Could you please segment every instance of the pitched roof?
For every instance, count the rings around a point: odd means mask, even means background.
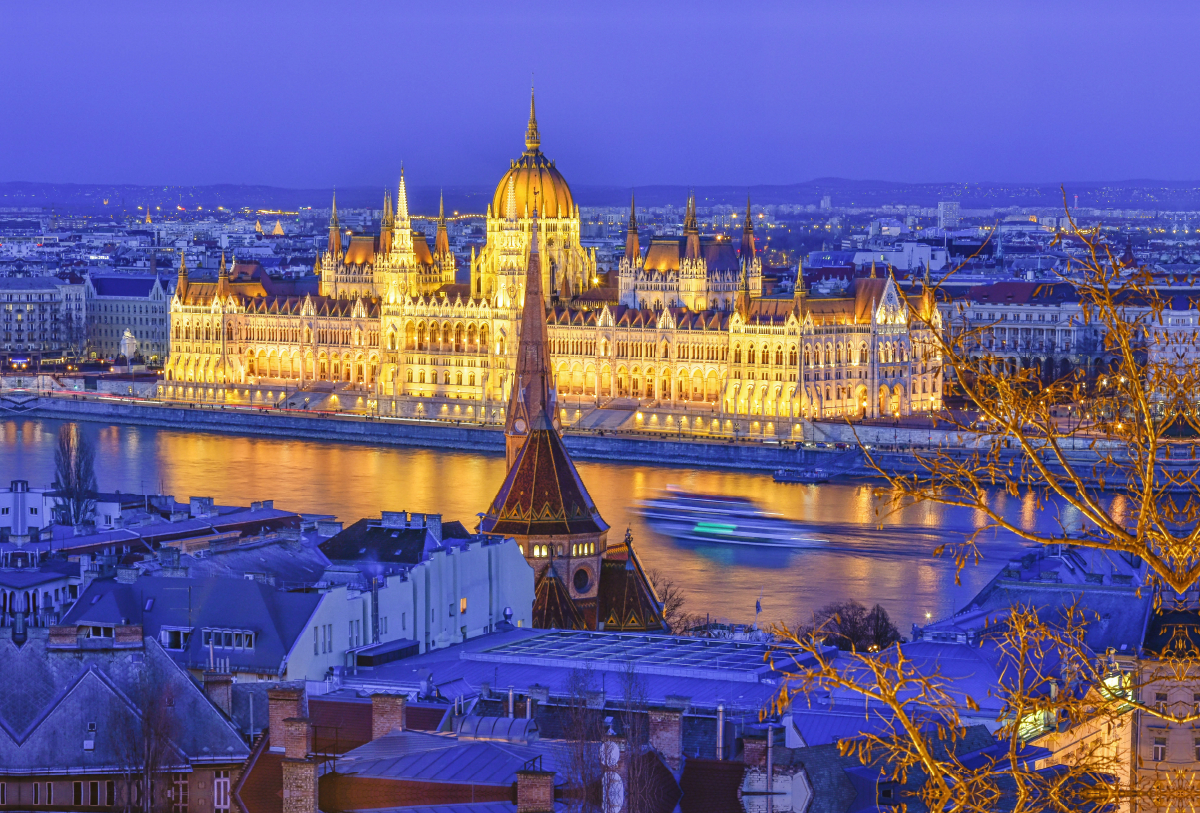
[[[586,489],[557,432],[552,428],[536,428],[528,435],[480,527],[483,533],[522,536],[543,536],[569,534],[596,534],[608,529]]]
[[[124,276],[100,277],[92,276],[90,280],[93,288],[98,296],[125,297],[139,297],[144,298],[149,296],[159,278],[152,276]]]
[[[687,237],[660,237],[651,240],[642,266],[647,270],[660,271],[677,271],[686,252]],[[722,235],[707,235],[700,237],[700,257],[704,259],[709,271],[737,271],[739,267],[737,252],[732,241]]]
[[[170,741],[169,761],[181,766],[194,759],[241,762],[249,751],[227,719],[212,704],[186,672],[175,665],[155,640],[138,640],[120,647],[98,647],[51,649],[46,628],[30,628],[27,641],[18,648],[7,633],[0,637],[0,674],[21,676],[0,691],[0,763],[7,772],[26,772],[54,766],[57,770],[109,770],[133,760],[128,748],[129,734],[141,726],[139,715],[148,713],[147,704],[168,696],[172,702],[154,708]],[[89,736],[84,723],[96,722],[96,731]]]
[[[621,631],[651,631],[664,629],[659,602],[649,581],[630,543],[630,537],[627,533],[625,542],[607,550],[601,564],[597,601],[597,622],[605,624],[604,630]]]
[[[552,562],[538,577],[532,614],[532,624],[535,628],[552,629],[569,629],[582,630],[588,628],[586,622],[559,576]]]
[[[163,627],[194,630],[185,649],[169,652],[176,661],[189,668],[202,668],[208,663],[209,653],[199,632],[205,628],[244,630],[255,633],[253,649],[228,649],[222,653],[234,671],[276,672],[322,599],[322,594],[282,592],[271,586],[242,578],[187,578],[142,576],[133,583],[123,583],[110,579],[96,579],[63,618],[62,624],[69,626],[104,624],[141,623],[146,634],[157,639]]]

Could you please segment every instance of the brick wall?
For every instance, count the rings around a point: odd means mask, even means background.
[[[410,781],[359,777],[328,773],[321,778],[319,800],[320,810],[359,810],[430,805],[467,804],[474,802],[514,802],[514,795],[512,785],[499,786]]]
[[[651,745],[661,753],[667,765],[673,770],[678,770],[682,762],[682,712],[667,710],[651,710],[649,714],[649,740]]]

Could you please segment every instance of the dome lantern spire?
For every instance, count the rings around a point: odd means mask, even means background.
[[[534,90],[531,85],[530,117],[527,127],[525,141],[527,153],[532,154],[539,152],[540,146],[540,135],[538,130],[536,118]]]

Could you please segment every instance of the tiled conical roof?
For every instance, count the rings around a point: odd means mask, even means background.
[[[607,526],[587,491],[556,430],[543,424],[528,435],[493,502],[481,523],[483,533],[523,536],[542,536],[568,534],[594,534],[607,530]]]
[[[660,605],[652,587],[632,547],[631,533],[627,532],[624,543],[608,549],[602,563],[597,600],[597,621],[605,624],[604,630],[649,631],[664,629]]]

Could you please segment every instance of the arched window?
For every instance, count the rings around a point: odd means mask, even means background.
[[[756,364],[756,351],[754,345],[749,345],[747,348],[747,363],[752,364]]]
[[[789,351],[788,364],[793,367],[797,365],[798,359],[797,348],[794,346],[790,346]]]
[[[407,383],[413,383],[413,373],[412,369],[407,371],[407,375],[406,377]]]

